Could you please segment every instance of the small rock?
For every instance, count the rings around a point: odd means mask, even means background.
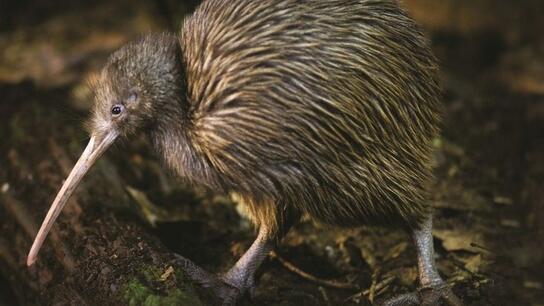
[[[9,183],[4,183],[0,189],[1,192],[5,194],[6,193],[8,192],[10,187]]]
[[[328,245],[325,247],[325,251],[326,253],[328,258],[331,259],[335,258],[336,256],[336,252],[334,248],[332,246]]]
[[[543,287],[542,283],[535,281],[531,281],[526,280],[523,284],[524,287],[530,289],[542,289]]]
[[[111,272],[111,268],[107,267],[105,267],[101,270],[101,274],[105,275],[110,273]]]
[[[506,205],[511,205],[513,204],[513,200],[511,198],[500,196],[495,196],[494,198],[494,202],[495,204]]]
[[[514,228],[519,228],[521,225],[519,221],[511,219],[502,219],[500,222],[502,226]]]

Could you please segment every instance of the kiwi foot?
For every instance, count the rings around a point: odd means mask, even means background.
[[[401,295],[385,301],[382,305],[386,306],[407,305],[423,305],[430,306],[439,305],[442,300],[446,305],[455,306],[463,306],[462,301],[455,295],[447,284],[440,276],[434,262],[434,255],[433,239],[431,231],[432,229],[432,217],[430,216],[421,224],[420,228],[413,231],[412,235],[417,251],[419,279],[421,288],[415,292]]]
[[[462,306],[463,304],[461,300],[456,296],[447,284],[443,283],[443,284],[436,285],[429,287],[425,287],[421,288],[415,292],[400,295],[396,297],[387,300],[380,305],[384,306],[397,306],[420,305],[428,306],[439,305],[441,301],[450,306]]]
[[[222,280],[222,278],[212,275],[209,280],[204,284],[200,285],[210,291],[211,295],[214,297],[216,302],[215,305],[228,306],[232,306],[236,305],[239,300],[243,297],[244,291],[240,289],[235,287],[228,283]]]
[[[223,282],[234,288],[238,290],[240,297],[247,295],[252,299],[255,295],[255,287],[256,289],[254,277],[253,275],[243,279],[237,277],[233,277],[231,273],[232,270],[221,276]]]
[[[252,294],[254,290],[254,282],[252,277],[242,282],[237,278],[230,277],[228,273],[223,276],[216,275],[205,270],[188,259],[176,254],[176,259],[174,259],[172,263],[182,268],[186,276],[192,281],[201,287],[209,291],[210,295],[214,298],[215,302],[214,304],[224,306],[233,306],[247,293]]]

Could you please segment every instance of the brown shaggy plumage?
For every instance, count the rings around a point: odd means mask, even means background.
[[[420,30],[399,5],[397,0],[207,0],[184,22],[179,38],[169,34],[149,36],[118,51],[104,70],[101,82],[97,84],[98,99],[92,128],[100,127],[102,117],[110,119],[111,97],[126,96],[132,87],[140,88],[140,100],[121,129],[126,134],[144,126],[150,131],[155,146],[170,168],[192,183],[235,194],[246,206],[256,224],[265,226],[274,232],[301,214],[307,214],[319,221],[342,226],[377,224],[416,227],[431,213],[427,194],[431,177],[432,139],[437,136],[441,109],[436,62]]]

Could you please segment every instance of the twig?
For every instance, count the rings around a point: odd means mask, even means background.
[[[371,275],[372,282],[370,287],[368,297],[369,295],[369,301],[374,304],[374,300],[376,296],[377,291],[378,280],[380,277],[381,273],[381,269],[379,268],[375,268],[374,270],[373,268],[372,277]]]
[[[381,282],[376,285],[376,296],[380,296],[382,294],[389,288],[389,284],[390,284],[394,281],[396,277],[395,276],[391,276],[385,279]]]
[[[281,257],[274,251],[270,252],[270,257],[276,259],[288,270],[292,272],[305,279],[324,286],[337,289],[356,290],[360,288],[354,284],[348,283],[340,282],[333,280],[327,280],[319,278],[304,271],[294,265]]]
[[[472,277],[475,277],[483,280],[487,280],[489,278],[483,273],[473,272],[465,267],[464,263],[463,263],[454,255],[448,254],[448,258],[454,259],[450,262],[459,269],[467,273]],[[507,278],[507,276],[500,274],[496,273],[492,273],[502,278]]]
[[[369,302],[373,303],[377,295],[379,290],[378,285],[380,284],[379,280],[381,277],[381,267],[378,262],[377,258],[374,255],[375,252],[366,244],[364,243],[359,246],[352,244],[352,247],[358,250],[361,257],[367,263],[370,268],[371,272],[371,284],[367,291],[364,295],[368,295]]]
[[[499,254],[495,251],[491,249],[474,242],[471,242],[470,245],[471,247],[479,249],[484,251],[493,256],[498,257],[506,258],[506,256]]]
[[[389,276],[380,282],[375,285],[375,289],[374,289],[377,294],[375,295],[377,296],[381,295],[395,279],[397,277],[393,276]],[[364,296],[368,296],[372,290],[369,288],[365,290],[351,296],[344,301],[353,300],[358,297]]]
[[[330,300],[327,293],[325,288],[321,286],[319,286],[318,289],[320,292],[322,296],[324,301],[325,301],[326,305],[331,305]]]

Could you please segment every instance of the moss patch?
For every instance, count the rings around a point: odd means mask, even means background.
[[[178,288],[174,288],[167,291],[165,295],[156,293],[151,289],[137,280],[133,280],[128,283],[123,296],[125,301],[131,306],[143,305],[148,306],[153,306],[186,305],[203,305],[201,301],[197,298],[195,293],[191,290],[183,291]]]
[[[182,272],[176,271],[166,279],[160,279],[163,273],[162,269],[150,266],[141,270],[141,279],[135,278],[129,281],[123,291],[123,298],[129,306],[143,305],[148,306],[163,305],[167,306],[172,305],[203,305],[195,291],[185,278]]]

